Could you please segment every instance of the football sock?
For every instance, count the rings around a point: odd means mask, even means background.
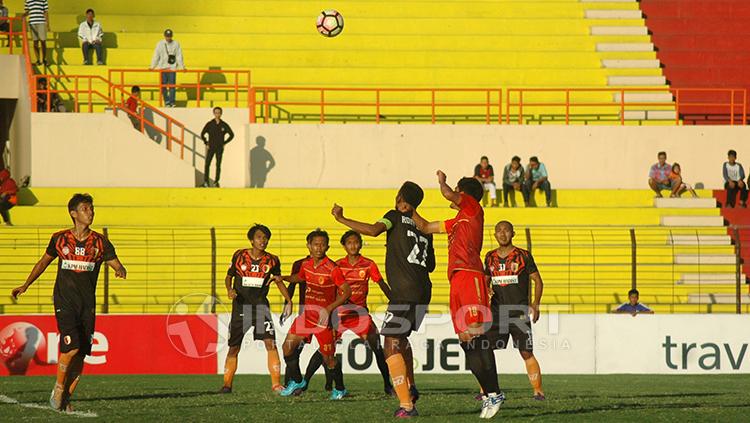
[[[465,351],[467,363],[472,373],[476,377],[482,388],[483,394],[498,393],[499,389],[496,371],[496,366],[494,363],[494,354],[485,336],[481,335],[467,342],[461,342],[461,346]]]
[[[56,378],[56,384],[64,387],[68,370],[69,365],[72,357],[61,354],[59,358],[59,361]]]
[[[542,378],[540,368],[538,362],[534,356],[533,356],[526,360],[525,361],[529,381],[534,391],[534,394],[543,393],[542,388]]]
[[[323,356],[318,349],[312,356],[309,361],[306,370],[304,378],[309,383],[312,377],[323,364]]]
[[[387,365],[382,347],[379,345],[374,349],[374,353],[376,360],[377,366],[383,378],[384,384],[387,388],[392,386],[390,378],[389,370]]]
[[[411,347],[407,339],[407,344],[402,350],[403,358],[406,370],[406,377],[407,383],[409,387],[416,386],[414,377],[413,364],[413,356]]]
[[[272,388],[280,384],[280,361],[278,351],[274,348],[273,350],[269,350],[267,358],[268,362],[268,368],[272,384]],[[235,364],[236,367],[236,361]]]
[[[81,354],[77,354],[71,361],[69,365],[67,374],[66,383],[66,391],[69,396],[73,394],[80,380],[83,368],[85,355]]]
[[[407,373],[404,358],[401,354],[394,354],[387,358],[386,360],[392,379],[393,385],[400,402],[401,407],[407,410],[413,409],[406,373]]]
[[[343,377],[342,365],[340,360],[337,360],[336,366],[332,369],[330,369],[330,374],[332,375],[335,386],[335,389],[341,391],[345,389]]]
[[[299,364],[300,350],[301,349],[297,348],[288,356],[284,356],[285,363],[286,365],[285,380],[287,384],[292,381],[297,382],[301,382],[302,378],[301,372]]]
[[[238,360],[237,356],[232,356],[228,355],[226,359],[225,364],[223,380],[223,387],[232,387],[233,381],[234,376],[237,369]]]

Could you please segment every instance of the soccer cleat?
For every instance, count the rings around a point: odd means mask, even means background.
[[[303,380],[300,382],[290,381],[287,385],[279,394],[284,397],[293,396],[291,395],[297,396],[301,395],[302,391],[306,388],[307,384],[305,380]]]
[[[49,401],[50,407],[55,410],[61,410],[63,406],[63,397],[64,387],[56,383],[51,393]]]
[[[489,419],[495,416],[499,410],[501,405],[505,402],[505,394],[501,392],[498,394],[490,394],[484,399],[481,413],[479,418]]]
[[[231,387],[223,386],[218,392],[218,393],[223,394],[228,394],[232,393],[232,389]]]
[[[535,395],[534,393],[533,399],[536,401],[545,401],[546,399],[545,395],[542,393],[536,393]]]
[[[284,386],[280,384],[277,384],[273,386],[272,389],[273,392],[279,393],[284,390],[285,387]]]
[[[405,408],[401,407],[395,411],[394,416],[396,418],[410,418],[415,417],[419,415],[417,411],[416,407],[414,407],[410,410],[406,410]]]
[[[474,399],[477,401],[484,401],[485,395],[481,392],[476,395],[475,395]]]
[[[420,397],[419,391],[417,390],[416,386],[412,386],[410,387],[410,391],[411,399],[413,404],[417,404],[416,403]]]
[[[334,388],[329,398],[331,400],[340,400],[344,398],[344,397],[348,395],[348,391],[346,389],[340,390],[338,390]]]

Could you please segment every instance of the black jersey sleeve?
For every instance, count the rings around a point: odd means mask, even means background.
[[[58,257],[58,254],[56,249],[56,245],[58,237],[57,234],[51,236],[51,238],[49,243],[46,249],[46,254],[52,257]]]
[[[490,251],[486,253],[484,260],[484,271],[485,275],[491,276],[490,265],[490,259],[492,252],[493,251]]]
[[[277,256],[273,256],[273,264],[269,272],[270,275],[276,276],[280,276],[281,274],[281,266],[279,258]]]
[[[102,257],[104,262],[107,262],[113,260],[117,258],[117,254],[116,253],[115,248],[108,238],[104,238],[103,243],[104,248],[103,255]]]
[[[236,271],[235,264],[241,251],[242,250],[238,250],[233,254],[230,265],[227,271],[227,276],[235,277],[236,275]]]
[[[378,221],[385,224],[388,232],[399,223],[401,219],[401,214],[396,210],[390,210]]]
[[[526,262],[526,268],[528,275],[538,272],[538,269],[534,259],[531,253],[527,253]]]

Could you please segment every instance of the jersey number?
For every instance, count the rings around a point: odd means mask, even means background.
[[[423,267],[427,267],[426,261],[427,259],[428,239],[422,235],[418,235],[414,232],[410,230],[407,230],[407,236],[414,239],[415,243],[412,248],[412,250],[406,260],[410,263],[419,265]]]

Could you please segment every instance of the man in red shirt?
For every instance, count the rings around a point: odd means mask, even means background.
[[[138,107],[141,94],[139,86],[133,86],[131,89],[131,95],[126,101],[125,105],[128,112],[128,117],[136,130],[141,131],[141,122],[139,116],[139,111]]]
[[[488,290],[484,275],[484,265],[480,255],[483,241],[484,211],[479,203],[483,196],[483,187],[477,179],[465,177],[459,181],[455,190],[446,184],[446,176],[440,169],[437,174],[441,192],[445,199],[451,202],[451,207],[458,210],[457,217],[444,221],[429,222],[415,213],[414,219],[421,231],[425,233],[444,232],[448,234],[449,248],[448,277],[450,281],[450,306],[454,327],[467,358],[467,363],[486,395],[483,399],[481,418],[491,418],[496,414],[504,400],[504,394],[499,390],[494,353],[485,332],[492,320],[489,304]]]
[[[306,282],[305,309],[293,322],[284,342],[283,347],[288,383],[281,396],[299,395],[306,388],[306,383],[302,376],[299,364],[299,358],[303,344],[311,342],[313,335],[317,339],[320,352],[328,369],[332,370],[336,386],[331,395],[331,399],[337,400],[343,398],[347,393],[343,383],[343,375],[337,365],[334,336],[329,317],[335,309],[346,302],[351,295],[351,288],[345,280],[340,268],[326,255],[329,245],[329,234],[319,228],[307,235],[307,244],[311,257],[303,262],[298,274],[284,277],[285,281],[293,283]]]
[[[491,207],[497,207],[497,189],[494,180],[494,170],[491,164],[489,164],[489,160],[487,156],[482,156],[479,164],[476,165],[474,171],[474,177],[482,184],[485,191],[487,191],[491,200]]]
[[[17,194],[18,188],[16,182],[10,177],[10,173],[8,169],[2,169],[0,172],[0,214],[2,217],[4,223],[8,226],[12,226],[10,218],[9,210],[17,204]]]

